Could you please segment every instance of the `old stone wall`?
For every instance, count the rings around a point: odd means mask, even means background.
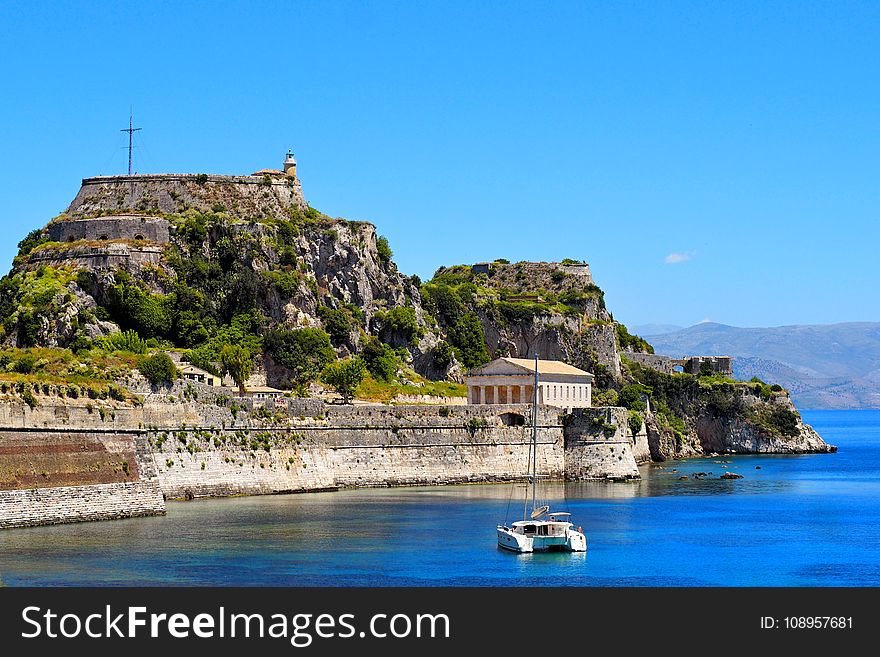
[[[69,246],[60,245],[56,248],[46,248],[29,255],[25,267],[34,268],[40,265],[65,265],[88,269],[92,271],[122,268],[135,271],[146,265],[159,265],[162,261],[163,248],[155,246],[133,246],[129,244],[112,242],[102,246],[89,246],[73,244]]]
[[[0,528],[63,523],[162,514],[165,508],[152,455],[144,435],[136,432],[104,431],[94,428],[83,430],[23,429],[5,427],[0,432]]]
[[[627,425],[628,413],[627,409],[612,407],[576,409],[566,418],[565,429],[565,473],[567,479],[606,479],[617,480],[636,479],[640,477],[635,456],[638,436],[634,439],[630,433]],[[643,449],[640,443],[639,452]]]
[[[222,428],[215,423],[214,429],[150,427],[149,433],[162,489],[168,497],[182,498],[237,494],[262,494],[341,487],[431,484],[519,479],[527,473],[532,411],[527,405],[483,407],[401,406],[354,406],[312,405],[307,414],[295,418],[291,426]],[[543,408],[539,417],[539,469],[556,478],[564,476],[563,429],[557,411]]]
[[[635,352],[625,352],[623,355],[629,360],[666,374],[671,374],[675,373],[675,367],[680,366],[681,362],[668,356]]]
[[[252,176],[228,176],[201,174],[141,174],[129,176],[103,176],[83,179],[81,189],[65,213],[73,217],[87,217],[119,211],[180,213],[190,207],[208,213],[218,206],[234,211],[240,216],[284,216],[290,208],[307,209],[299,179]]]
[[[125,215],[113,215],[87,219],[69,220],[57,220],[49,224],[48,231],[50,240],[58,242],[71,242],[79,240],[143,240],[161,244],[169,243],[169,222],[162,218],[130,214]]]
[[[350,487],[439,484],[523,479],[529,469],[532,416],[529,404],[465,406],[333,405],[314,400],[286,399],[265,406],[229,397],[205,386],[180,385],[147,393],[143,407],[103,401],[41,399],[35,408],[8,401],[0,404],[0,525],[4,527],[162,513],[162,499],[310,491]],[[639,438],[628,436],[625,409],[581,409],[569,417],[564,427],[559,409],[539,408],[538,470],[553,478],[629,479],[639,476],[635,461]]]

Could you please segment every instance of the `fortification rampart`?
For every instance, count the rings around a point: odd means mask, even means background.
[[[313,400],[283,400],[257,408],[248,400],[228,400],[199,389],[199,402],[163,393],[148,395],[142,408],[110,403],[104,413],[77,404],[52,406],[48,397],[34,408],[6,402],[0,408],[0,527],[161,513],[163,499],[323,490],[344,487],[441,484],[522,479],[528,470],[532,418],[530,405],[437,406],[331,405]],[[624,479],[637,477],[632,440],[618,409],[611,409],[614,431],[596,431],[596,425],[583,418],[564,427],[558,408],[539,408],[539,470],[554,478]]]
[[[625,352],[624,356],[629,360],[639,363],[645,366],[663,373],[670,374],[677,372],[684,372],[690,374],[701,374],[705,365],[711,373],[732,376],[733,372],[732,362],[734,358],[727,356],[690,356],[678,359],[663,355],[641,353],[637,352]]]
[[[169,243],[169,222],[163,218],[132,214],[119,214],[86,219],[66,220],[56,220],[48,225],[49,239],[56,242],[73,242],[79,240],[121,240],[146,241],[161,244]]]
[[[65,213],[72,218],[93,217],[104,214],[130,212],[156,212],[179,214],[190,208],[210,213],[219,207],[240,217],[286,216],[291,208],[297,208],[304,211],[308,208],[299,179],[285,176],[229,176],[202,174],[139,174],[128,176],[101,176],[83,179],[81,189]]]

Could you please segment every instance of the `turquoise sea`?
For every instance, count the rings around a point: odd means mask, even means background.
[[[828,441],[839,446],[838,454],[823,455],[718,457],[645,466],[641,483],[546,483],[544,496],[570,511],[588,537],[588,553],[515,555],[496,549],[495,524],[522,512],[523,484],[382,489],[170,503],[166,517],[0,531],[0,576],[5,585],[134,585],[431,586],[436,585],[711,586],[880,586],[880,411],[804,411],[803,416]],[[727,471],[743,474],[743,479],[719,480]],[[706,479],[694,480],[693,472],[713,472]]]

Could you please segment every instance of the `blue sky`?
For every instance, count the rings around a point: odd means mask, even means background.
[[[84,176],[125,172],[124,128],[130,104],[141,132],[134,167],[139,171],[242,173],[279,165],[288,146],[295,150],[307,200],[326,214],[374,222],[390,240],[400,270],[427,278],[439,265],[495,259],[530,260],[587,259],[617,319],[632,324],[655,322],[687,325],[706,319],[742,326],[880,320],[877,274],[880,195],[880,3],[840,2],[523,2],[5,3],[0,30],[0,58],[4,61],[0,174],[0,268],[7,269],[21,237],[67,207]]]

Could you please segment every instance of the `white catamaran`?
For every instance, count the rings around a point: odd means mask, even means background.
[[[533,411],[533,428],[529,459],[533,469],[529,474],[532,483],[531,510],[530,515],[525,508],[523,520],[497,526],[497,538],[499,547],[513,552],[526,553],[541,551],[556,551],[579,552],[587,551],[586,538],[580,528],[575,529],[570,519],[571,513],[550,512],[550,506],[544,505],[538,506],[536,499],[537,477],[537,430],[539,375],[539,362],[536,354]]]

